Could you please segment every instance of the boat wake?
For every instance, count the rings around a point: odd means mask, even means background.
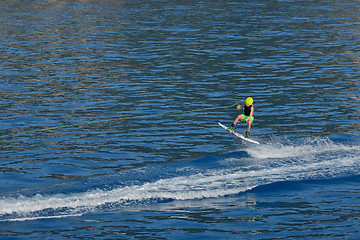
[[[44,188],[29,192],[21,192],[4,195],[0,199],[0,221],[19,221],[82,215],[90,212],[107,211],[138,206],[145,206],[172,201],[182,201],[222,197],[240,194],[259,186],[285,181],[297,181],[332,178],[359,175],[360,171],[359,153],[360,149],[358,144],[344,144],[325,139],[317,139],[313,140],[305,140],[301,143],[284,143],[279,141],[273,144],[262,144],[239,150],[235,152],[214,156],[208,156],[190,162],[156,165],[128,171],[111,176],[78,182],[74,182],[56,186],[51,189]]]

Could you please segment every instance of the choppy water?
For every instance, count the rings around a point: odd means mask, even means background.
[[[359,1],[208,1],[204,2],[159,0],[147,1],[71,1],[5,0],[0,3],[1,10],[0,73],[0,235],[2,239],[95,239],[187,239],[192,237],[196,239],[356,239],[360,234],[359,97],[359,20]],[[263,144],[256,146],[246,144],[223,130],[216,123],[231,124],[238,112],[228,106],[235,103],[241,104],[248,95],[254,97],[255,113],[252,135]],[[245,124],[236,127],[241,132],[245,131]]]

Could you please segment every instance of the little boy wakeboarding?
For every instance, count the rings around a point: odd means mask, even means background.
[[[247,130],[245,134],[246,139],[247,138],[250,138],[250,132],[251,124],[253,123],[254,117],[253,115],[254,111],[253,99],[251,97],[247,97],[249,98],[246,98],[245,103],[241,105],[234,105],[234,108],[241,110],[242,107],[244,109],[244,113],[237,116],[237,117],[231,125],[229,129],[234,130],[235,126],[239,120],[240,120],[247,123]]]

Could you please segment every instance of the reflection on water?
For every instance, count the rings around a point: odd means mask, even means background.
[[[306,136],[327,136],[333,133],[358,133],[359,123],[359,84],[358,29],[359,19],[354,2],[325,2],[290,1],[272,2],[250,1],[234,2],[220,1],[195,2],[147,1],[29,1],[2,1],[3,8],[0,46],[1,64],[1,136],[20,132],[55,127],[51,129],[6,137],[1,141],[2,171],[22,175],[26,180],[16,179],[23,185],[30,178],[41,179],[92,176],[158,162],[181,161],[231,149],[239,143],[224,134],[216,122],[230,124],[238,113],[231,109],[220,109],[176,115],[139,118],[143,116],[172,111],[186,111],[207,107],[217,107],[243,102],[246,96],[254,97],[256,118],[252,130],[254,136],[265,142],[272,136],[295,138]],[[136,118],[95,124],[73,125],[105,119],[126,117]],[[241,132],[246,129],[244,125],[237,128]]]

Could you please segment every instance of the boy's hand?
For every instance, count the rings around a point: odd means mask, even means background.
[[[241,110],[241,105],[240,105],[235,104],[231,106],[235,109]]]
[[[233,122],[229,128],[230,130],[234,130],[235,128],[235,126]]]

